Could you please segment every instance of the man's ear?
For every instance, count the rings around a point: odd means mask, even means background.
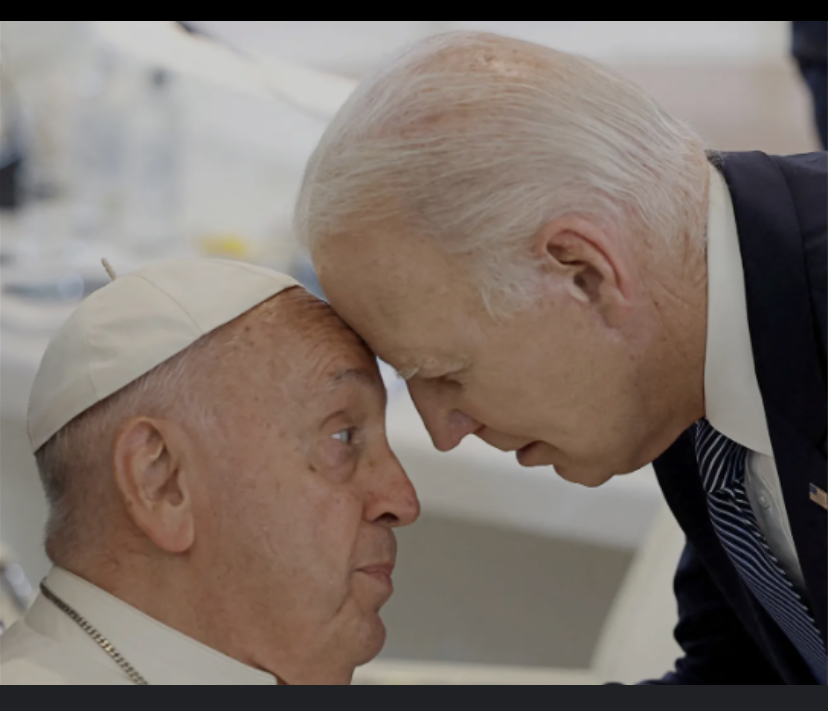
[[[610,326],[617,326],[630,302],[630,291],[631,283],[626,254],[617,240],[611,239],[605,230],[595,223],[579,216],[564,216],[544,226],[538,235],[535,245],[536,256],[541,260],[546,270],[562,280],[567,291],[577,300],[593,307]]]
[[[145,418],[136,418],[128,421],[119,428],[114,447],[114,469],[116,484],[122,496],[129,514],[136,526],[160,549],[170,554],[181,554],[190,550],[195,542],[195,527],[191,473],[183,469],[181,452],[177,450],[172,424],[166,422]]]

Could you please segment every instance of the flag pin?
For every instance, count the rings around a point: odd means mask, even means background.
[[[828,493],[827,493],[815,485],[811,485],[810,489],[811,491],[810,497],[812,501],[822,508],[828,511]]]

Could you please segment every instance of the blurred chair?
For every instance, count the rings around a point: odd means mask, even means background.
[[[460,665],[377,662],[357,672],[355,683],[361,685],[556,685],[562,686],[595,685],[611,682],[635,684],[648,679],[659,678],[671,670],[682,653],[672,634],[679,619],[673,589],[673,580],[686,538],[665,504],[647,541],[637,555],[611,612],[597,646],[591,670],[539,670],[494,668]]]
[[[677,603],[673,591],[673,581],[686,540],[673,515],[665,505],[656,522],[648,540],[638,554],[612,610],[597,648],[593,663],[593,673],[604,682],[638,683],[646,679],[659,678],[673,669],[674,664],[683,654],[673,635],[678,619]]]

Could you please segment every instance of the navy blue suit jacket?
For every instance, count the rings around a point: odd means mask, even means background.
[[[750,328],[758,380],[766,408],[771,437],[793,533],[807,585],[812,611],[825,641],[828,570],[828,513],[810,499],[811,485],[828,490],[826,451],[828,400],[826,393],[826,279],[828,224],[828,153],[783,158],[754,153],[720,155],[712,160],[724,175],[733,198],[742,252]],[[696,461],[692,436],[688,431],[654,465],[668,503],[687,536],[688,545],[679,567],[675,585],[680,615],[676,636],[685,653],[674,673],[657,683],[729,685],[815,684],[815,679],[793,646],[749,591],[722,547],[713,528]]]

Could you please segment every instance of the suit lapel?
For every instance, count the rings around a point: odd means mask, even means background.
[[[828,479],[824,446],[828,421],[826,406],[826,386],[820,361],[806,267],[806,257],[795,206],[786,181],[777,165],[766,155],[758,153],[724,157],[724,172],[733,200],[736,213],[744,267],[749,319],[756,369],[792,529],[815,615],[822,632],[826,636],[827,579],[828,514],[810,500],[812,484],[825,491]],[[773,195],[773,200],[758,200],[761,195]]]

